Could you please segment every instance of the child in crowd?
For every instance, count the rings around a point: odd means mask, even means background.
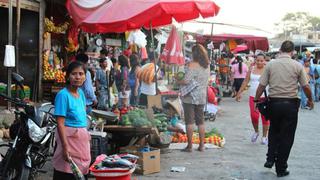
[[[185,125],[184,125],[180,122],[181,110],[181,106],[178,100],[179,99],[177,99],[173,101],[167,100],[167,101],[164,107],[168,116],[169,121],[168,124],[168,128],[167,126],[168,131],[173,132],[185,133]]]

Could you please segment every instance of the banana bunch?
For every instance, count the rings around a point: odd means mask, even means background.
[[[56,26],[55,25],[52,21],[47,18],[45,18],[45,31],[55,33],[61,34],[59,33],[65,33],[69,26],[69,23],[67,22],[63,23],[63,24]]]

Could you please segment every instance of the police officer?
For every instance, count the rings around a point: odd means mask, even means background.
[[[310,88],[307,81],[307,75],[303,67],[299,62],[292,60],[294,48],[294,43],[290,41],[284,41],[281,46],[280,50],[280,54],[278,58],[268,63],[260,79],[260,83],[256,92],[255,103],[257,103],[260,97],[267,86],[269,86],[269,97],[270,101],[269,105],[270,119],[270,126],[268,138],[269,140],[267,156],[267,160],[263,167],[271,168],[275,162],[277,176],[281,177],[289,175],[287,162],[294,139],[297,123],[300,101],[297,96],[299,83],[308,98],[308,105],[312,110],[313,106]]]

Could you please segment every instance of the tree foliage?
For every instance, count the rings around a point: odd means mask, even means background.
[[[296,12],[294,13],[288,13],[282,18],[281,22],[275,24],[275,25],[279,31],[280,30],[283,32],[280,34],[299,34],[306,31],[306,30],[315,31],[320,31],[320,19],[319,17],[311,16],[309,13],[305,12]]]

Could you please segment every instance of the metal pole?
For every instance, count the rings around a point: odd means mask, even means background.
[[[12,0],[9,0],[8,3],[8,14],[9,12],[8,17],[8,45],[12,45],[12,23],[13,11],[13,7]],[[10,98],[11,96],[11,77],[12,71],[11,67],[7,67],[7,94]],[[10,110],[11,108],[11,103],[9,102],[7,102],[7,109]]]
[[[210,59],[212,63],[213,57],[213,51],[214,53],[213,49],[215,48],[213,48],[209,51],[211,51],[210,55]],[[213,29],[214,23],[212,23],[211,26],[211,36],[210,36],[212,39],[213,35]],[[215,66],[215,61],[213,62],[214,64]],[[213,40],[212,41],[213,43]]]
[[[21,11],[20,4],[21,6],[20,0],[16,0],[16,10],[17,15],[16,20],[17,18],[16,27],[16,32],[15,49],[15,55],[16,53],[15,57],[16,59],[15,61],[16,65],[15,67],[16,73],[20,74],[19,73],[19,47],[20,31],[20,23]]]
[[[154,48],[154,39],[153,34],[152,21],[150,21],[151,38],[151,48],[153,52],[154,56],[154,62],[155,70],[155,74],[154,78],[155,76],[155,81],[156,95],[157,95],[158,84],[157,81],[157,61],[156,54]]]

